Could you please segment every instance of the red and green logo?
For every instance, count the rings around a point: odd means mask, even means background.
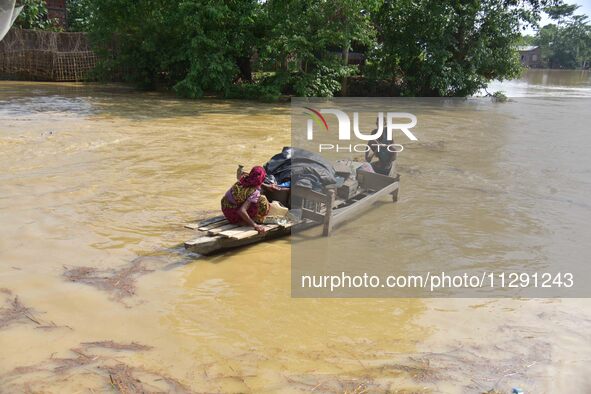
[[[307,107],[303,107],[307,110],[311,112],[304,112],[304,114],[308,115],[318,126],[319,127],[324,127],[328,132],[328,125],[325,119],[320,112],[312,108]]]

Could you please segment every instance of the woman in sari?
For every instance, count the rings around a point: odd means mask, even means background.
[[[254,166],[248,174],[241,175],[239,180],[227,191],[221,201],[221,206],[223,214],[230,223],[245,223],[259,232],[265,232],[265,227],[261,225],[269,210],[269,203],[267,199],[261,192],[261,188],[266,177],[266,173],[263,167]]]

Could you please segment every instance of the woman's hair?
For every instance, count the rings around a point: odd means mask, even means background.
[[[262,185],[266,177],[266,173],[263,167],[259,166],[254,166],[248,174],[243,175],[238,182],[243,186],[248,187],[257,187]]]

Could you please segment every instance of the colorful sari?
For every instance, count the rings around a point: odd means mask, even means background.
[[[266,197],[261,194],[260,188],[265,179],[266,173],[262,167],[253,167],[249,174],[245,175],[228,190],[221,201],[221,206],[223,214],[230,223],[237,223],[244,222],[239,212],[242,205],[248,200],[250,204],[246,212],[250,218],[257,223],[262,223],[269,210],[269,203]]]

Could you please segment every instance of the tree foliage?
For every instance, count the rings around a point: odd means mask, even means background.
[[[251,80],[250,58],[255,52],[259,37],[257,33],[257,29],[260,4],[255,0],[234,0],[221,2],[214,0],[182,0],[178,7],[179,18],[178,22],[181,33],[186,39],[181,45],[173,60],[182,64],[186,65],[186,74],[175,86],[175,90],[183,96],[192,97],[202,96],[205,91],[217,91],[228,96],[231,86],[240,75],[247,81]]]
[[[107,75],[114,74],[142,88],[150,89],[156,87],[158,81],[169,78],[176,79],[180,78],[185,72],[175,75],[174,60],[178,53],[177,47],[182,44],[178,20],[177,4],[167,0],[144,0],[132,1],[110,0],[99,0],[92,3],[92,17],[89,24],[90,35],[97,51],[102,60],[98,71]]]
[[[89,27],[92,14],[91,15],[92,6],[92,0],[66,0],[67,16],[67,27],[69,31],[78,32],[87,31]]]
[[[587,16],[574,14],[580,6],[563,4],[559,6],[549,7],[545,10],[554,22],[545,26],[539,30],[533,41],[542,48],[542,60],[549,68],[583,68],[588,67],[591,61],[591,28]]]
[[[353,45],[362,48],[371,48],[375,39],[375,31],[371,22],[370,15],[380,2],[355,0],[327,0],[323,1],[305,0],[270,0],[264,7],[265,39],[259,49],[260,59],[263,67],[276,66],[277,73],[274,78],[264,81],[283,90],[287,89],[300,96],[331,96],[340,90],[343,78],[356,72],[356,68],[348,65],[346,58]]]
[[[375,55],[375,62],[380,68],[380,75],[403,78],[403,94],[431,96],[462,96],[471,94],[486,86],[491,79],[513,78],[521,71],[514,45],[520,37],[519,32],[520,23],[534,23],[540,6],[535,4],[528,7],[518,7],[506,0],[469,0],[465,1],[443,0],[386,0],[376,16],[376,24],[379,30],[379,45]]]
[[[45,0],[20,0],[16,2],[16,6],[23,6],[23,9],[15,21],[14,26],[24,29],[51,30],[60,30],[56,21],[52,20],[48,17],[48,12]]]
[[[542,7],[559,3],[552,0],[212,0],[70,0],[87,14],[81,27],[90,29],[92,38],[103,59],[101,70],[120,75],[126,80],[147,88],[163,85],[171,87],[182,96],[197,97],[210,93],[231,97],[260,97],[272,99],[282,94],[294,94],[302,96],[331,96],[345,92],[351,75],[399,84],[404,95],[451,96],[473,94],[492,79],[512,78],[521,68],[515,49],[521,26],[538,20]],[[367,60],[364,68],[348,64],[350,52],[363,53]]]

